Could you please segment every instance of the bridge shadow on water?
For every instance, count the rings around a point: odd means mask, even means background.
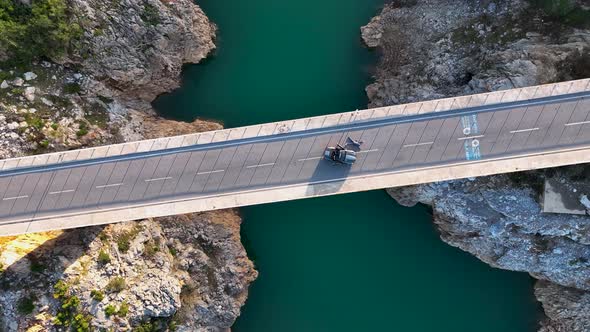
[[[60,234],[56,232],[34,233],[25,235],[5,237],[0,238],[0,247],[4,261],[12,261],[4,267],[4,271],[0,275],[0,298],[9,298],[20,292],[20,298],[17,303],[42,300],[39,295],[51,298],[55,284],[73,264],[80,262],[80,258],[87,253],[90,245],[106,226],[103,225],[66,230]],[[77,271],[82,276],[86,269],[81,263]],[[90,260],[87,264],[93,264]],[[30,248],[35,248],[29,252]]]
[[[310,184],[306,190],[306,194],[308,197],[328,195],[338,193],[342,187],[345,181],[350,175],[352,169],[352,165],[347,165],[328,160],[322,159],[317,165],[309,180]],[[358,146],[351,144],[347,144],[343,146],[346,149],[358,152],[361,150]]]

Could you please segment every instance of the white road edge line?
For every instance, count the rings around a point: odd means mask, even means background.
[[[161,178],[157,178],[143,180],[146,182],[158,181],[172,179],[172,177],[163,177]]]
[[[511,134],[524,132],[535,131],[541,129],[537,127],[538,128],[531,128],[527,129],[517,130],[510,131]]]
[[[104,185],[96,186],[97,190],[98,189],[110,187],[120,186],[124,184],[122,183],[117,183],[115,184]]]
[[[50,192],[47,194],[52,195],[62,193],[67,193],[76,191],[73,189],[69,189],[71,190],[66,190],[58,191]]]
[[[304,161],[311,160],[315,160],[323,158],[321,157],[312,157],[308,158],[298,159],[299,162]]]
[[[378,149],[372,149],[370,150],[362,151],[358,151],[357,154],[361,153],[365,153],[376,152],[380,150]]]
[[[584,121],[580,122],[576,122],[570,123],[566,123],[565,126],[571,126],[578,125],[589,124],[590,122],[590,121]]]
[[[471,139],[482,138],[486,136],[484,135],[479,135],[475,136],[471,136],[461,137],[457,138],[457,140],[464,140]]]
[[[403,148],[412,147],[427,145],[430,145],[434,143],[435,142],[425,142],[423,143],[409,144],[403,145]]]
[[[12,200],[14,200],[22,198],[27,198],[30,196],[26,195],[22,195],[24,196],[19,196],[13,197],[3,198],[3,201]]]
[[[276,163],[266,163],[268,164],[252,165],[245,167],[248,168],[254,168],[258,167],[271,166],[275,164]]]
[[[207,174],[218,173],[226,171],[224,170],[214,170],[214,171],[198,172],[197,175],[202,175]]]

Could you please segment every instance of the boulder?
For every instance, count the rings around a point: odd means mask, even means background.
[[[24,79],[27,81],[33,80],[37,78],[38,77],[35,73],[31,72],[27,72],[23,74]]]
[[[24,82],[24,80],[22,78],[18,77],[16,78],[12,81],[12,85],[19,87],[23,86]]]
[[[19,128],[19,123],[15,122],[12,122],[7,124],[7,128],[10,130],[14,130],[18,128]]]
[[[25,98],[29,101],[31,101],[31,102],[35,100],[35,94],[36,88],[34,87],[26,87],[24,93]]]
[[[5,79],[0,85],[0,89],[5,89],[9,87],[9,85],[7,81]]]

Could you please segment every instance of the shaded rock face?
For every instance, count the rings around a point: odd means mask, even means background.
[[[148,110],[150,102],[158,95],[173,90],[179,86],[179,76],[184,63],[196,63],[205,58],[214,48],[215,27],[208,19],[200,8],[190,0],[161,1],[157,0],[124,0],[120,1],[100,0],[71,0],[72,11],[76,13],[85,35],[73,54],[65,61],[80,64],[85,72],[92,75],[101,84],[94,84],[90,90],[107,97],[118,96],[126,105],[142,110]]]
[[[434,219],[443,241],[449,244],[471,253],[483,261],[495,267],[511,270],[527,272],[537,278],[554,282],[562,285],[586,290],[590,290],[590,265],[587,260],[590,256],[590,218],[585,216],[576,216],[557,214],[544,214],[540,205],[537,186],[530,186],[530,182],[541,183],[543,175],[537,173],[502,175],[474,179],[388,189],[388,193],[403,205],[412,205],[418,202],[432,206]],[[564,179],[569,175],[563,173]]]
[[[540,332],[558,332],[581,331],[587,331],[590,324],[590,293],[573,288],[564,287],[545,281],[538,281],[535,286],[535,295],[542,304],[548,319],[542,320],[541,325]]]
[[[178,331],[226,331],[239,315],[240,309],[247,297],[248,285],[258,276],[240,243],[239,228],[241,220],[234,209],[225,211],[176,216],[96,227],[78,229],[55,234],[40,245],[30,244],[35,249],[17,260],[7,254],[17,246],[26,247],[27,238],[35,239],[35,234],[4,240],[0,246],[5,253],[1,256],[5,269],[2,275],[3,288],[0,292],[1,319],[8,331],[22,331],[32,328],[47,331],[59,330],[50,317],[56,317],[65,302],[62,297],[56,300],[54,286],[59,281],[67,286],[67,297],[79,299],[78,313],[90,315],[89,321],[94,328],[123,330],[149,322],[163,330],[174,323]],[[18,308],[23,299],[33,299],[34,308],[30,315],[25,315]],[[123,286],[113,287],[113,280],[122,280]],[[125,314],[120,314],[120,308],[125,305],[129,308]],[[108,314],[108,306],[118,309],[116,313]],[[18,285],[28,285],[24,289]]]
[[[415,1],[394,1],[360,31],[368,47],[376,47],[381,57],[375,75],[375,82],[366,88],[372,107],[541,84],[590,76],[590,31],[569,27],[558,21],[549,19],[537,9],[520,0],[484,1],[419,0]],[[527,272],[537,279],[536,294],[547,316],[542,322],[541,331],[590,331],[587,306],[590,283],[590,217],[542,214],[539,197],[545,176],[555,178],[567,184],[585,179],[587,167],[575,166],[559,169],[503,175],[388,189],[389,194],[401,204],[410,206],[419,202],[432,206],[435,223],[443,241],[469,252],[488,264],[499,268]]]

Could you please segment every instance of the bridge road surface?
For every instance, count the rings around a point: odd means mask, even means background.
[[[310,130],[233,140],[161,150],[33,167],[8,169],[0,172],[0,226],[18,224],[46,218],[88,214],[98,210],[111,210],[120,211],[136,205],[146,205],[189,198],[221,195],[251,191],[263,191],[270,188],[302,183],[325,183],[337,181],[360,174],[375,174],[394,171],[408,171],[427,166],[448,166],[463,163],[476,163],[491,159],[590,147],[590,91],[521,101],[407,116],[363,121]],[[344,143],[347,137],[363,141],[356,163],[349,167],[321,159],[325,147]]]

